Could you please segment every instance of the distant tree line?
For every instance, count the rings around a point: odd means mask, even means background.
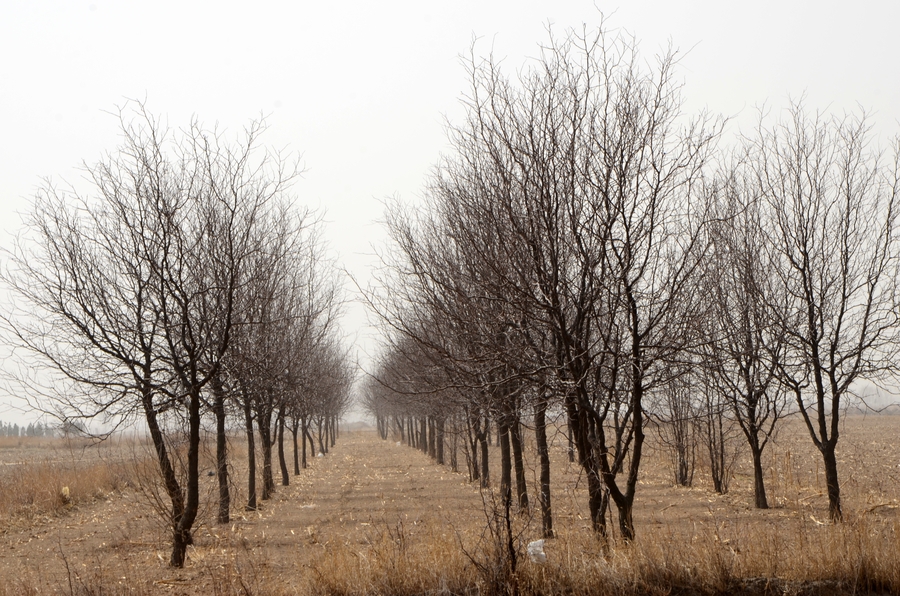
[[[293,443],[293,474],[299,474],[309,454],[327,452],[337,439],[338,421],[349,403],[353,372],[335,322],[343,305],[337,269],[326,255],[319,216],[297,205],[289,190],[299,171],[296,164],[258,144],[264,123],[252,121],[236,141],[227,140],[225,131],[204,128],[196,119],[185,129],[172,132],[137,102],[120,112],[122,144],[98,163],[84,166],[91,190],[88,195],[47,182],[39,192],[19,240],[7,253],[3,279],[16,298],[16,308],[2,316],[5,330],[40,366],[26,366],[19,379],[25,386],[22,394],[44,398],[37,404],[73,428],[95,416],[114,427],[137,419],[148,430],[159,473],[156,502],[164,504],[172,536],[171,566],[182,567],[200,508],[200,457],[202,433],[212,429],[216,438],[217,521],[227,523],[232,509],[228,436],[235,431],[247,437],[249,462],[247,508],[254,509],[275,491],[275,474],[288,485],[290,453],[285,451],[285,429]]]
[[[0,420],[0,436],[11,437],[51,437],[56,436],[58,432],[58,428],[41,422],[33,422],[21,427],[16,423],[5,423]]]
[[[421,207],[390,203],[385,219],[392,241],[368,300],[389,331],[382,356],[366,388],[365,402],[384,438],[395,436],[446,464],[464,455],[471,480],[489,486],[488,446],[494,439],[500,446],[499,488],[505,502],[526,510],[532,503],[523,463],[523,428],[530,427],[541,469],[536,489],[545,537],[553,534],[547,430],[557,421],[584,476],[592,526],[599,535],[608,536],[607,511],[616,510],[620,535],[627,541],[635,536],[634,506],[648,432],[657,432],[670,450],[674,480],[689,485],[699,448],[707,453],[716,490],[726,492],[733,459],[731,436],[741,435],[753,461],[756,507],[768,507],[761,459],[778,423],[791,409],[798,413],[823,460],[831,519],[842,519],[837,449],[842,411],[859,380],[877,381],[894,372],[900,337],[898,198],[900,191],[900,142],[885,150],[876,145],[865,113],[811,115],[800,101],[778,116],[761,109],[757,127],[726,148],[722,139],[724,122],[707,114],[685,115],[674,50],[646,60],[630,36],[601,29],[550,37],[534,61],[510,78],[492,56],[468,61],[469,89],[463,100],[466,118],[449,126],[451,150],[438,164]]]

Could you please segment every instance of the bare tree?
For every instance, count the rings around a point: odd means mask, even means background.
[[[482,387],[497,421],[502,445],[513,395],[547,398],[546,389],[561,391],[553,398],[564,403],[580,461],[587,478],[592,524],[604,535],[607,493],[618,507],[623,537],[633,537],[632,508],[643,446],[644,394],[669,379],[668,365],[684,350],[688,336],[681,315],[696,298],[691,280],[706,249],[701,232],[705,217],[694,188],[719,129],[703,117],[691,123],[682,120],[677,84],[673,81],[674,52],[660,57],[656,71],[643,72],[633,39],[600,31],[551,39],[532,69],[523,72],[516,83],[506,79],[493,59],[470,62],[471,91],[465,99],[467,122],[450,128],[455,152],[441,164],[429,192],[430,212],[415,223],[393,226],[393,235],[404,257],[398,277],[416,289],[402,295],[411,309],[437,321],[441,334],[453,333],[453,340],[436,349],[477,379],[470,387]],[[516,333],[515,349],[505,349],[512,328]],[[521,384],[542,389],[523,393]],[[403,307],[383,310],[404,315]],[[623,472],[627,475],[622,487],[616,478]],[[546,372],[553,372],[554,382],[546,382]],[[397,317],[384,317],[400,328]],[[503,473],[500,486],[511,484]]]
[[[709,228],[713,248],[705,265],[705,274],[700,282],[706,306],[701,309],[702,316],[696,318],[701,338],[699,351],[708,375],[703,375],[729,406],[747,441],[753,464],[755,507],[768,509],[762,462],[763,452],[788,404],[787,393],[778,378],[779,367],[785,357],[785,336],[776,314],[785,304],[785,298],[774,278],[775,264],[770,260],[771,250],[764,226],[765,210],[751,182],[744,180],[740,171],[732,171],[723,180],[709,187],[715,203],[716,218]],[[714,472],[724,469],[723,441],[711,441],[718,465]],[[720,437],[722,422],[717,420],[717,428],[707,428],[707,437]],[[720,474],[714,474],[718,488],[725,486]],[[715,407],[706,407],[707,416],[713,415]]]
[[[653,417],[657,422],[657,430],[662,444],[667,448],[672,465],[674,481],[681,486],[692,486],[698,441],[697,408],[694,395],[693,378],[688,372],[674,377],[657,392],[659,396],[656,405],[653,409]]]
[[[132,120],[122,111],[123,145],[98,165],[84,167],[98,196],[90,199],[73,191],[67,195],[48,184],[37,197],[31,217],[26,223],[29,235],[22,238],[9,260],[6,281],[20,297],[23,311],[5,318],[22,345],[55,372],[50,389],[63,416],[127,415],[139,410],[148,425],[166,492],[171,502],[172,566],[182,567],[199,505],[199,460],[201,407],[205,386],[217,375],[230,343],[236,292],[252,245],[248,242],[262,208],[285,190],[294,173],[278,156],[259,156],[255,146],[263,126],[253,122],[237,145],[226,142],[219,132],[205,130],[196,120],[180,137],[174,138],[138,103]],[[159,416],[184,415],[187,431],[187,454],[181,478]],[[88,390],[71,395],[54,381],[65,378]]]
[[[897,202],[900,185],[900,142],[895,142],[891,156],[871,147],[870,130],[865,114],[832,118],[819,114],[810,117],[801,102],[792,105],[786,117],[767,127],[762,116],[756,136],[747,139],[748,159],[756,187],[769,212],[767,228],[777,286],[790,301],[779,310],[779,324],[785,337],[786,354],[779,367],[782,380],[790,389],[812,440],[823,457],[831,520],[842,519],[837,453],[841,412],[858,381],[877,379],[895,366],[898,344],[898,292]]]

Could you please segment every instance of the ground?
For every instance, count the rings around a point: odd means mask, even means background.
[[[167,594],[298,593],[351,581],[351,575],[399,564],[397,560],[430,543],[432,567],[468,565],[468,561],[450,551],[473,553],[484,540],[494,508],[489,497],[464,475],[437,465],[425,455],[393,440],[383,441],[372,431],[344,432],[330,454],[319,457],[254,513],[235,507],[231,524],[212,524],[212,510],[204,511],[184,570],[168,568],[168,536],[148,504],[148,493],[136,489],[134,480],[108,492],[67,504],[50,513],[7,515],[0,524],[0,594],[39,593],[162,593]],[[635,519],[639,538],[654,537],[649,552],[675,553],[685,544],[720,543],[716,548],[727,548],[733,569],[755,574],[797,574],[778,554],[797,539],[814,552],[820,532],[828,532],[823,473],[804,429],[792,421],[766,455],[771,511],[752,509],[752,481],[745,462],[740,464],[729,495],[715,495],[700,469],[691,488],[673,486],[662,448],[650,450],[638,492]],[[841,470],[847,515],[868,524],[866,532],[890,532],[896,541],[900,500],[900,416],[851,419],[841,436]],[[553,477],[555,525],[561,540],[547,545],[551,564],[582,564],[574,560],[600,559],[600,548],[573,540],[588,530],[584,485],[576,466],[566,461],[562,434],[555,437]],[[39,456],[0,448],[0,459],[62,462],[79,451],[53,452],[49,446]],[[522,543],[538,537],[539,513],[517,517],[517,540]],[[243,502],[240,449],[236,449],[236,502]],[[25,466],[6,465],[0,483],[14,482]],[[752,563],[742,563],[741,555],[755,548]],[[206,490],[213,494],[215,478],[204,477]],[[120,464],[126,457],[109,458]]]
[[[412,537],[427,527],[452,532],[452,527],[445,525],[448,510],[457,518],[484,519],[479,491],[464,478],[432,463],[425,455],[393,442],[380,441],[374,432],[354,432],[343,435],[331,454],[318,458],[286,487],[279,486],[274,498],[256,512],[237,512],[228,526],[203,525],[195,532],[196,548],[190,549],[186,569],[174,570],[165,565],[169,555],[165,534],[154,515],[147,513],[144,496],[127,489],[96,502],[77,507],[62,516],[44,516],[14,524],[0,535],[0,577],[15,578],[14,585],[69,589],[69,579],[89,585],[114,578],[123,584],[146,583],[180,594],[213,593],[213,577],[241,557],[265,568],[256,570],[261,577],[287,577],[301,573],[304,567],[335,545],[378,540],[386,530],[399,528]]]

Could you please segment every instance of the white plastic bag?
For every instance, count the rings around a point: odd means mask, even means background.
[[[546,554],[543,549],[545,539],[541,539],[528,543],[527,550],[528,555],[531,561],[537,563],[542,564],[546,562],[547,558]]]

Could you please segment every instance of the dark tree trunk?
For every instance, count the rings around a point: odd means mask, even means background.
[[[406,440],[405,428],[402,419],[394,418],[395,426],[399,430],[400,436],[400,442],[405,444]]]
[[[337,442],[338,428],[338,423],[337,416],[331,416],[331,446],[334,447]]]
[[[284,439],[285,421],[284,406],[281,407],[277,419],[277,447],[279,464],[282,477],[282,486],[289,486],[289,474],[284,451]]]
[[[307,441],[309,445],[309,457],[311,458],[315,457],[316,453],[315,445],[310,426],[310,421],[305,419],[304,426],[304,433]],[[304,462],[307,460],[304,458]]]
[[[303,470],[307,468],[307,438],[309,435],[307,417],[301,417],[301,466]],[[312,447],[312,441],[310,437],[309,442],[311,449]]]
[[[480,474],[480,469],[478,463],[478,429],[473,427],[477,422],[477,418],[474,423],[467,411],[466,420],[466,430],[467,434],[465,447],[465,451],[467,459],[467,464],[469,471],[470,481],[479,480]]]
[[[435,438],[435,453],[436,463],[440,465],[444,465],[444,440],[445,422],[443,417],[436,419],[435,425],[436,429]]]
[[[839,522],[843,520],[836,456],[836,440],[833,439],[822,443],[822,453],[824,462],[827,492],[829,500],[829,515],[831,520],[835,522]]]
[[[300,474],[299,457],[299,449],[297,437],[299,428],[299,420],[294,419],[290,428],[292,436],[293,457],[294,471],[295,476]]]
[[[420,436],[420,448],[423,453],[427,455],[428,453],[428,424],[427,417],[423,417],[420,422],[421,433]]]
[[[272,468],[272,448],[273,442],[271,436],[271,411],[263,411],[257,413],[257,424],[263,456],[263,467],[262,471],[263,481],[261,500],[269,500],[274,491],[275,487]]]
[[[501,459],[501,468],[500,491],[504,503],[509,503],[511,496],[511,486],[512,464],[510,441],[509,423],[505,416],[500,416],[497,420],[497,435],[500,443]]]
[[[428,454],[432,459],[436,459],[436,442],[435,438],[436,430],[436,426],[435,421],[433,417],[429,417],[425,420],[427,420],[428,433],[429,433],[428,442]]]
[[[644,439],[642,402],[643,388],[640,375],[636,372],[632,376],[631,398],[630,402],[632,409],[632,437],[631,460],[628,467],[624,491],[618,488],[613,475],[609,469],[603,468],[604,475],[603,479],[618,510],[619,524],[622,539],[628,542],[634,541],[635,531],[633,520],[633,507],[638,477],[638,471],[641,458]],[[634,339],[632,353],[632,369],[639,369],[640,357],[638,342]]]
[[[523,456],[523,450],[520,423],[517,414],[513,414],[509,430],[510,438],[513,454],[513,458],[516,480],[517,497],[518,507],[520,511],[527,511],[529,506]]]
[[[245,397],[244,402],[245,427],[247,439],[248,451],[248,501],[246,509],[251,511],[257,509],[256,473],[256,460],[255,443],[253,427],[253,419],[251,407],[249,399]]]
[[[458,445],[459,431],[456,418],[453,418],[452,426],[451,451],[450,459],[451,471],[458,474]]]
[[[764,482],[762,462],[762,450],[757,442],[751,442],[751,454],[753,462],[754,476],[754,484],[755,506],[760,509],[769,509]]]
[[[319,418],[317,422],[317,439],[319,446],[319,453],[324,455],[326,452],[326,448],[323,442],[323,431],[324,433],[323,424],[324,422],[322,418]]]
[[[166,492],[172,506],[172,521],[173,538],[177,533],[177,529],[183,515],[185,506],[182,489],[177,479],[174,468],[169,457],[163,434],[159,425],[156,411],[153,404],[153,394],[151,390],[144,388],[142,394],[142,402],[147,422]]]
[[[221,380],[218,375],[212,379],[212,388],[214,396],[214,409],[216,420],[216,449],[217,475],[219,498],[217,518],[217,523],[224,524],[230,522],[230,498],[227,459],[226,419],[225,404],[225,395]]]
[[[489,450],[489,438],[486,429],[478,438],[481,449],[481,458],[480,485],[482,488],[486,488],[490,486],[489,464],[488,456]]]
[[[608,505],[608,495],[604,490],[598,462],[592,446],[590,426],[587,415],[578,405],[573,397],[568,400],[567,407],[567,413],[569,420],[569,428],[572,433],[573,440],[579,463],[585,473],[588,486],[588,498],[589,510],[593,531],[603,538],[607,538],[606,512]]]
[[[189,431],[187,461],[187,487],[184,512],[176,526],[174,533],[172,554],[170,560],[170,565],[179,568],[184,566],[187,545],[192,544],[191,529],[198,513],[199,503],[199,455],[200,433],[200,390],[196,387],[189,387],[190,393],[189,400]]]
[[[553,530],[550,485],[550,468],[549,451],[546,430],[546,414],[547,404],[546,397],[542,397],[536,405],[534,415],[536,442],[540,465],[540,491],[539,496],[542,518],[542,538],[554,538]]]

